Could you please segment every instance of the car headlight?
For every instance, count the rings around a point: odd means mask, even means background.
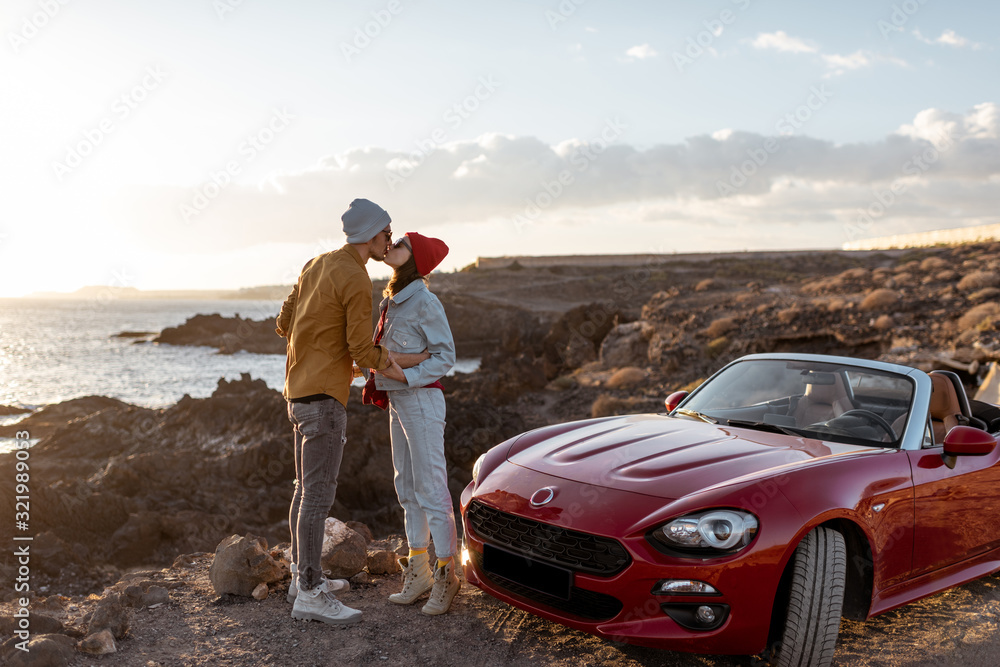
[[[484,460],[487,454],[484,453],[478,457],[474,464],[472,471],[472,478],[474,483],[478,484],[479,479],[478,479],[481,468]]]
[[[750,544],[758,531],[759,525],[757,518],[753,514],[736,510],[712,510],[679,517],[652,531],[652,537],[666,547],[683,551],[703,553],[707,555],[736,552]]]

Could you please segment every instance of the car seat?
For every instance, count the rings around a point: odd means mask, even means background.
[[[968,420],[963,414],[958,394],[951,379],[943,372],[932,371],[929,375],[932,381],[932,393],[930,403],[930,415],[935,444],[940,444],[949,430],[955,426],[962,424],[968,424]]]
[[[804,426],[820,422],[828,421],[853,408],[843,384],[840,374],[833,374],[834,380],[833,384],[819,384],[811,383],[807,384],[804,394],[798,401],[794,411],[795,422],[800,426]]]

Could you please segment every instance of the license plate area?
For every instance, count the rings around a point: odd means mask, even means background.
[[[543,593],[565,600],[569,600],[573,581],[573,571],[532,559],[522,554],[510,552],[487,543],[484,544],[483,567],[486,572]]]

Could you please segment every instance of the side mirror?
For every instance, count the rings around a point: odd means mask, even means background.
[[[688,396],[689,392],[685,391],[676,391],[669,395],[665,400],[664,404],[668,413],[671,412]]]
[[[992,453],[998,443],[996,438],[983,430],[969,426],[960,425],[952,428],[946,435],[943,442],[944,454],[948,456],[960,456],[964,455],[975,456],[980,456]]]

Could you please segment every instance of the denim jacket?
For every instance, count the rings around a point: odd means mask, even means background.
[[[430,358],[415,366],[403,370],[407,380],[406,384],[384,377],[381,373],[376,373],[376,388],[388,391],[421,387],[430,384],[444,376],[452,369],[456,360],[455,346],[444,308],[439,299],[430,291],[422,280],[415,280],[395,295],[382,300],[379,313],[388,300],[388,311],[380,344],[391,352],[418,353],[426,349],[430,354]]]

